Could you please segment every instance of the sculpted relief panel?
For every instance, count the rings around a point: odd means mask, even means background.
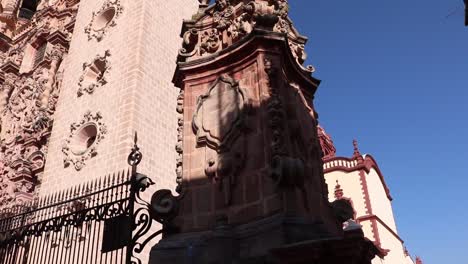
[[[1,96],[0,105],[0,144],[2,155],[0,170],[2,181],[0,188],[0,208],[12,197],[18,202],[29,199],[33,192],[39,176],[42,172],[47,149],[46,145],[53,121],[52,117],[55,110],[55,106],[58,99],[61,83],[61,74],[58,70],[64,51],[62,47],[57,46],[46,56],[49,63],[48,67],[40,67],[31,75],[18,76],[13,73],[6,74],[5,80],[0,89]],[[18,199],[17,194],[21,194],[22,199]]]
[[[248,106],[248,100],[246,96],[246,92],[240,87],[238,82],[232,78],[227,76],[223,76],[213,83],[207,93],[198,98],[196,109],[193,116],[192,126],[196,136],[196,141],[197,147],[205,147],[205,174],[217,184],[224,193],[224,204],[230,204],[232,196],[231,189],[236,185],[236,177],[244,165],[246,152],[243,145]]]
[[[62,83],[63,70],[61,67],[64,56],[66,56],[77,10],[77,0],[45,0],[40,2],[37,11],[30,18],[17,20],[16,16],[20,1],[13,1],[8,10],[13,15],[2,21],[8,24],[8,28],[3,28],[4,24],[0,23],[2,27],[1,33],[8,37],[0,40],[0,114],[0,208],[31,200],[34,194],[35,186],[40,184],[47,152],[47,146],[53,123],[53,118]]]
[[[235,141],[239,135],[244,118],[243,113],[245,106],[245,94],[239,86],[238,82],[231,78],[226,76],[222,76],[212,85],[207,94],[203,95],[198,98],[197,107],[193,120],[193,127],[196,132],[197,144],[205,144],[221,152],[229,149],[233,141]]]

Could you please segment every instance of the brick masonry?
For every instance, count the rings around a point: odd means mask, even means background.
[[[191,16],[196,10],[197,1],[178,0],[166,1],[139,1],[122,0],[123,13],[115,20],[116,26],[110,27],[101,41],[89,40],[84,31],[92,17],[92,13],[100,9],[104,1],[81,1],[69,53],[64,64],[64,75],[63,86],[57,107],[41,189],[42,194],[76,185],[104,175],[127,168],[126,159],[131,147],[134,131],[138,132],[139,144],[144,155],[144,159],[140,167],[141,172],[151,177],[159,188],[172,188],[175,184],[175,154],[174,147],[176,140],[176,97],[178,92],[171,82],[175,66],[175,58],[181,41],[178,37],[183,19]],[[97,147],[97,155],[87,161],[83,169],[78,171],[71,167],[64,168],[63,160],[62,145],[70,130],[70,124],[79,121],[86,111],[100,112],[108,131],[101,143]],[[110,50],[110,67],[106,84],[96,89],[93,93],[77,97],[78,82],[83,71],[82,64],[93,60],[96,55],[101,55]]]

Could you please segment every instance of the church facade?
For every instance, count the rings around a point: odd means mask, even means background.
[[[2,84],[0,165],[2,178],[1,205],[31,200],[34,195],[40,195],[79,184],[115,171],[125,168],[128,151],[131,147],[134,132],[138,130],[140,144],[148,155],[146,164],[142,164],[142,171],[147,174],[158,175],[158,183],[165,187],[175,186],[176,155],[174,148],[177,132],[177,114],[175,107],[178,93],[171,82],[180,41],[179,36],[182,20],[191,16],[198,5],[184,0],[164,1],[138,1],[116,0],[90,1],[66,0],[2,0],[0,22],[2,26],[1,43],[1,77]]]
[[[353,141],[354,148],[352,157],[342,157],[336,156],[336,149],[333,143],[331,136],[325,132],[324,128],[318,126],[318,133],[323,151],[324,155],[324,173],[329,192],[329,201],[346,199],[353,205],[354,213],[354,219],[362,225],[365,235],[375,243],[385,256],[383,260],[374,259],[373,263],[396,263],[421,264],[422,260],[418,257],[412,258],[409,252],[406,248],[402,239],[398,233],[391,203],[393,199],[383,174],[378,165],[377,161],[370,154],[362,155],[360,151],[356,140]]]
[[[286,0],[231,1],[227,0],[208,1],[72,0],[0,0],[0,209],[23,204],[57,191],[79,185],[127,168],[127,155],[133,144],[133,134],[138,130],[138,140],[145,158],[139,168],[155,182],[158,189],[169,189],[180,193],[180,210],[170,224],[176,226],[180,234],[167,234],[151,251],[151,262],[172,259],[165,251],[171,244],[185,252],[186,241],[200,241],[199,232],[216,237],[221,228],[238,251],[217,247],[218,239],[203,240],[211,246],[196,248],[201,252],[211,252],[219,257],[248,255],[250,259],[269,258],[267,251],[272,249],[277,259],[291,258],[285,250],[289,246],[307,242],[307,249],[317,250],[314,260],[339,261],[326,259],[321,239],[336,239],[329,247],[341,247],[348,257],[367,259],[376,256],[372,263],[413,263],[397,233],[392,211],[390,192],[374,159],[360,154],[357,148],[352,158],[336,158],[331,140],[317,124],[313,95],[320,82],[312,76],[314,67],[304,66],[306,37],[300,35],[290,19]],[[353,219],[343,219],[345,232],[330,202],[343,199],[352,203],[355,213]],[[236,234],[266,224],[277,233],[285,233],[287,238],[254,232],[257,242],[272,239],[272,244],[257,243]],[[370,252],[365,256],[352,247],[358,244]],[[361,224],[365,238],[355,233],[357,223]],[[254,245],[257,251],[247,253],[241,248]],[[224,231],[225,225],[235,226],[235,231]],[[297,247],[300,255],[308,250]],[[149,246],[143,254],[150,255]]]

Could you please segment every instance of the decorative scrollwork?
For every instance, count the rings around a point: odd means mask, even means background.
[[[78,97],[84,96],[85,92],[89,94],[93,94],[96,89],[103,86],[107,83],[107,76],[111,70],[110,59],[111,54],[109,50],[106,50],[104,55],[97,55],[91,62],[83,64],[83,72],[79,80],[77,94]]]
[[[154,193],[151,199],[150,212],[152,219],[153,219],[162,224],[167,224],[171,222],[178,214],[179,210],[179,202],[178,198],[173,196],[171,190],[159,190]]]
[[[194,60],[214,54],[231,46],[235,43],[246,37],[256,28],[260,30],[277,32],[285,35],[290,46],[290,50],[294,58],[298,64],[304,71],[313,72],[314,68],[310,66],[303,67],[307,55],[304,49],[307,39],[298,33],[288,16],[289,11],[288,0],[282,0],[248,1],[234,0],[216,0],[213,8],[206,8],[210,1],[204,1],[200,0],[200,9],[198,14],[193,17],[193,21],[185,23],[184,27],[182,48],[179,51],[178,61],[185,61]]]
[[[62,147],[62,151],[65,156],[64,159],[64,164],[66,167],[73,163],[76,170],[81,170],[85,165],[87,160],[97,155],[97,147],[104,138],[107,131],[107,127],[102,121],[102,116],[100,111],[93,115],[90,111],[87,111],[79,122],[76,122],[71,125],[69,137],[65,139]]]
[[[138,139],[137,134],[138,133],[135,133],[134,140],[134,145],[127,159],[128,164],[131,166],[135,166],[139,165],[143,157],[143,154],[141,153],[139,148],[137,144]]]
[[[106,0],[98,12],[93,12],[93,15],[91,21],[85,29],[85,32],[88,36],[88,40],[95,38],[97,41],[101,41],[108,32],[110,27],[113,27],[117,25],[116,20],[123,12],[123,7],[119,0]]]

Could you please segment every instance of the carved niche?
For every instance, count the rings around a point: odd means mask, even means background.
[[[239,82],[230,77],[226,76],[222,76],[216,80],[206,93],[198,98],[196,109],[194,113],[192,125],[196,136],[196,141],[197,147],[201,147],[206,146],[205,165],[205,174],[215,182],[219,184],[220,189],[224,191],[226,205],[231,202],[231,190],[235,185],[237,176],[244,165],[245,159],[245,152],[243,141],[238,139],[247,140],[243,133],[246,133],[246,122],[249,105],[245,91],[239,87]]]
[[[102,121],[102,116],[100,112],[95,113],[94,115],[88,110],[83,116],[81,120],[72,124],[70,128],[70,134],[64,142],[62,149],[64,156],[64,166],[67,167],[71,165],[78,171],[82,169],[86,165],[86,161],[90,159],[98,154],[97,149],[98,146],[104,138],[107,133],[107,127]]]
[[[86,63],[83,64],[83,72],[79,80],[78,86],[79,86],[77,93],[78,97],[80,97],[86,93],[91,94],[98,88],[108,83],[106,77],[109,72],[111,68],[109,59],[111,55],[110,51],[106,50],[104,55],[97,55],[92,62]]]
[[[109,30],[109,28],[113,27],[117,25],[116,21],[119,16],[123,13],[123,7],[120,0],[106,0],[99,11],[93,12],[91,21],[85,29],[85,32],[88,36],[88,40],[95,39],[98,41],[102,40]]]

